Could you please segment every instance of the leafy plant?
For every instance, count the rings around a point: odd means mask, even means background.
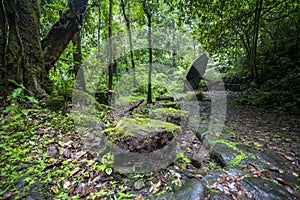
[[[107,153],[101,158],[101,163],[103,164],[99,165],[95,165],[94,168],[94,169],[100,171],[105,171],[106,173],[106,174],[110,175],[113,171],[114,170],[110,167],[113,165],[114,161],[114,155],[111,153]]]

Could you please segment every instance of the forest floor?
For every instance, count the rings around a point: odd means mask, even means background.
[[[232,93],[228,93],[228,100],[226,120],[225,124],[233,129],[235,133],[235,140],[243,143],[247,145],[252,145],[275,151],[286,159],[287,163],[286,163],[295,173],[300,174],[300,116],[290,115],[271,111],[251,106],[241,105],[235,105],[230,102],[235,98],[236,94]]]
[[[39,108],[29,105],[21,111],[19,105],[7,103],[1,114],[0,145],[1,160],[0,185],[0,198],[5,199],[132,199],[138,200],[145,199],[153,199],[160,195],[166,194],[174,194],[176,199],[182,199],[178,192],[183,185],[193,178],[199,180],[209,189],[210,195],[204,194],[203,199],[212,199],[214,193],[220,196],[214,199],[261,199],[267,195],[267,199],[275,199],[282,196],[292,195],[290,199],[299,199],[300,185],[300,116],[293,116],[248,106],[231,104],[231,100],[239,97],[239,93],[229,92],[227,96],[227,110],[224,133],[214,153],[217,157],[211,156],[203,160],[195,162],[188,154],[179,155],[178,159],[164,169],[144,174],[140,173],[120,174],[110,168],[110,157],[96,158],[85,149],[81,149],[81,137],[75,129],[72,116]],[[191,141],[183,142],[183,147],[188,151],[201,146],[201,141],[196,137]],[[210,102],[201,102],[203,124],[207,123],[207,118],[210,114]],[[194,193],[188,189],[182,194],[187,195]],[[254,177],[259,179],[247,179],[247,177]],[[192,186],[190,190],[197,191]],[[227,161],[231,159],[236,162]]]

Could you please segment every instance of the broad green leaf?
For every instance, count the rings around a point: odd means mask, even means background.
[[[23,88],[16,88],[13,92],[11,96],[14,98],[18,97],[21,93],[23,90]]]
[[[6,107],[6,110],[11,111],[17,109],[19,105],[13,104],[11,105]]]
[[[27,109],[22,109],[22,111],[21,112],[25,115],[27,116],[29,112],[29,110]]]
[[[26,96],[26,97],[29,101],[29,102],[38,104],[40,102],[35,98],[30,96]]]
[[[113,171],[112,168],[106,168],[105,170],[106,174],[110,175],[112,172]]]

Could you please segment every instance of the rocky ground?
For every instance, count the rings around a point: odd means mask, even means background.
[[[200,102],[200,126],[198,130],[188,129],[184,131],[179,144],[184,153],[179,156],[176,160],[162,169],[154,170],[150,173],[128,173],[123,174],[116,171],[110,166],[110,157],[96,157],[87,149],[82,149],[82,137],[77,130],[73,131],[73,124],[70,116],[51,117],[49,111],[39,111],[37,115],[29,115],[24,118],[25,127],[34,127],[33,124],[37,124],[32,133],[37,138],[30,143],[32,149],[26,155],[32,158],[35,162],[23,162],[15,164],[8,154],[7,162],[11,162],[18,166],[12,169],[13,173],[20,173],[16,179],[14,188],[8,190],[3,194],[3,199],[12,199],[23,191],[25,182],[29,177],[27,170],[33,168],[37,168],[36,172],[40,172],[44,177],[52,177],[45,180],[41,177],[33,175],[35,182],[26,193],[26,199],[133,199],[137,200],[148,199],[162,200],[173,199],[177,200],[186,199],[197,200],[216,199],[248,199],[263,200],[300,199],[300,158],[299,154],[300,146],[300,117],[282,114],[242,105],[234,105],[231,100],[238,97],[240,93],[227,93],[227,111],[225,119],[225,125],[217,143],[216,142],[205,157],[196,153],[203,147],[208,136],[207,126],[211,112],[210,106],[212,101],[209,97],[204,102]],[[123,145],[129,146],[139,141],[139,148],[147,147],[145,140],[137,137],[123,141],[116,137],[116,141]],[[93,135],[93,131],[102,131],[104,127],[98,123],[87,132],[88,139],[97,142],[98,147],[100,143]],[[173,116],[167,116],[167,121],[177,123],[177,118]],[[45,159],[43,166],[34,163],[41,158]],[[174,110],[169,108],[173,103],[168,105],[168,109],[172,115]],[[169,139],[165,138],[162,143],[168,143]],[[153,141],[161,139],[155,135]],[[4,172],[0,177],[4,181]],[[4,147],[1,152],[6,153]],[[142,114],[135,117],[141,118]],[[158,162],[154,158],[153,162]],[[152,167],[150,162],[148,167]]]
[[[206,173],[202,173],[203,176],[191,179],[173,195],[166,195],[159,199],[254,199],[300,199],[299,190],[300,159],[299,155],[300,145],[300,120],[299,116],[292,116],[243,105],[234,105],[230,101],[241,94],[231,92],[227,94],[227,100],[226,127],[221,136],[221,140],[217,142],[210,152],[210,157],[202,162],[202,169],[209,169],[208,163],[216,162],[221,168],[215,170],[210,166],[210,172]],[[203,119],[205,123],[205,112],[210,113],[209,102],[202,103]]]

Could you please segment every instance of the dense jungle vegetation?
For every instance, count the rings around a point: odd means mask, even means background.
[[[247,158],[255,158],[256,153],[248,154],[237,149],[235,142],[246,143],[255,148],[271,148],[252,134],[261,133],[266,141],[274,137],[273,143],[281,152],[286,162],[292,163],[292,168],[284,171],[298,181],[294,185],[268,175],[255,164],[247,165],[249,171],[255,168],[264,178],[285,186],[294,197],[299,197],[299,156],[289,142],[297,144],[299,137],[298,119],[300,112],[300,3],[294,0],[241,0],[237,1],[211,0],[188,1],[184,0],[108,0],[2,0],[0,8],[0,100],[1,104],[0,153],[0,199],[153,199],[165,194],[174,194],[190,178],[200,179],[212,171],[222,169],[226,165],[241,166],[240,161]],[[194,133],[197,147],[206,145],[203,133],[212,132],[216,129],[209,127],[209,117],[196,118],[197,128],[186,127],[194,120],[179,101],[188,101],[195,95],[200,108],[213,100],[214,85],[220,86],[219,92],[234,92],[234,99],[227,98],[227,103],[233,106],[241,106],[249,116],[260,115],[255,120],[243,125],[244,132],[229,117],[222,129],[224,134],[237,139],[233,142],[222,137],[217,142],[232,147],[237,153],[230,163],[220,164],[212,150],[207,157],[196,158],[191,155],[195,144],[185,144],[184,152],[175,152],[175,160],[164,167],[145,172],[118,173],[113,166],[117,156],[105,149],[114,144],[131,152],[144,153],[158,150],[169,144],[181,131],[185,134]],[[200,73],[195,86],[186,88],[186,78],[192,63],[205,53],[209,59],[205,72]],[[268,121],[266,127],[250,130],[252,126],[260,127],[264,114],[269,112],[274,116],[273,121],[283,119],[292,125],[282,125],[282,136],[276,128],[278,123]],[[248,191],[240,194],[237,185],[226,194],[233,199],[260,199]],[[133,133],[138,130],[156,130],[155,135],[145,139]],[[202,197],[209,199],[217,191],[225,192],[219,188],[207,186],[210,191]],[[96,130],[105,136],[107,144],[102,148]],[[242,141],[238,133],[250,134]],[[94,142],[98,142],[97,152],[92,151]],[[248,120],[242,117],[241,124]],[[260,110],[251,112],[247,108]]]

